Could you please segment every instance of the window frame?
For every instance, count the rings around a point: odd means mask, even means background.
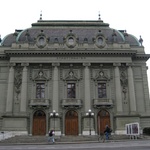
[[[98,99],[106,99],[107,97],[107,83],[105,82],[98,82],[97,85],[97,95]],[[100,83],[101,85],[103,84],[104,85],[105,83],[105,88],[103,88],[103,85],[102,88],[99,88]],[[104,93],[105,96],[103,96],[104,90],[105,91],[105,95]],[[101,94],[99,94],[99,92],[101,89]],[[102,94],[102,96],[98,96],[101,95]]]
[[[43,82],[36,82],[35,96],[36,99],[45,99],[46,93],[46,84]],[[44,88],[40,88],[40,93],[40,97],[37,96],[37,84],[43,85],[42,84],[44,85]],[[44,93],[42,92],[41,91],[43,89],[44,89]],[[44,97],[42,97],[42,94],[44,94]]]
[[[66,89],[66,97],[67,97],[67,99],[75,99],[76,98],[76,92],[78,92],[76,91],[76,83],[75,82],[67,82],[66,86],[67,86],[67,89]],[[71,97],[70,96],[68,96],[68,89],[71,89]],[[72,85],[74,85],[74,94],[72,93]],[[71,85],[71,88],[68,88],[69,83]],[[73,96],[74,95],[74,96]]]

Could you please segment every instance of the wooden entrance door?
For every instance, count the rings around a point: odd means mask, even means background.
[[[33,127],[32,134],[35,135],[45,135],[46,133],[46,116],[44,112],[39,110],[40,111],[36,111],[34,114],[33,119]]]
[[[76,111],[70,110],[72,111],[68,111],[66,114],[65,121],[65,135],[78,135],[78,115]]]
[[[109,112],[105,110],[101,110],[98,114],[98,118],[97,123],[98,121],[98,134],[103,134],[106,126],[107,124],[110,128],[110,116]]]

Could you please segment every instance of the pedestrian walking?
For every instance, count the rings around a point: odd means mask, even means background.
[[[53,129],[49,131],[48,143],[49,142],[55,143],[54,135],[55,133]]]
[[[109,135],[110,135],[112,131],[108,125],[106,125],[104,132],[106,139],[107,140],[109,140]]]

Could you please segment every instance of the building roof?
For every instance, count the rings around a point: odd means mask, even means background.
[[[117,43],[126,43],[130,45],[131,46],[140,46],[140,44],[136,37],[130,34],[126,33],[126,31],[124,30],[119,30],[113,29],[109,27],[109,24],[105,23],[101,20],[93,21],[89,20],[85,21],[81,20],[57,20],[59,21],[51,20],[40,20],[36,22],[38,23],[33,23],[31,27],[23,30],[16,30],[15,33],[10,34],[5,37],[2,41],[1,45],[7,47],[11,47],[12,43],[26,43],[24,42],[31,43],[36,43],[39,36],[44,36],[48,44],[57,43],[62,44],[66,41],[67,37],[73,36],[76,41],[76,43],[81,44],[85,43],[90,44],[96,42],[96,38],[98,41],[98,37],[102,37],[102,40],[105,40],[106,44]],[[97,46],[101,48],[105,46]]]

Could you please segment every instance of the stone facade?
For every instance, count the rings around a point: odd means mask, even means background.
[[[150,55],[146,54],[142,45],[142,40],[138,41],[134,36],[123,31],[111,29],[108,24],[101,20],[93,21],[50,21],[41,19],[37,23],[33,23],[31,28],[23,30],[16,30],[15,33],[8,35],[2,40],[0,48],[0,111],[0,131],[14,131],[22,133],[26,133],[32,135],[45,135],[49,129],[54,129],[57,135],[85,135],[102,133],[106,124],[110,125],[115,134],[125,134],[125,124],[135,122],[139,122],[141,131],[145,127],[149,126],[150,118],[150,105],[147,75],[146,61],[149,59]]]

